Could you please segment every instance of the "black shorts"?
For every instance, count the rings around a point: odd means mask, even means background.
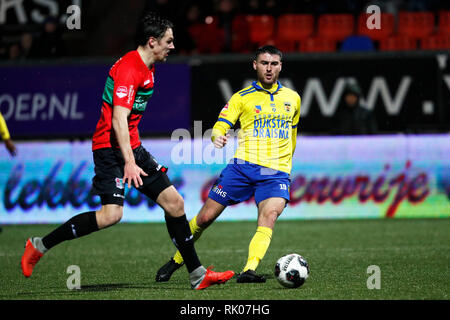
[[[111,204],[117,204],[123,206],[125,195],[125,185],[122,180],[124,175],[124,160],[120,149],[106,148],[93,150],[93,156],[95,165],[94,169],[95,175],[92,180],[93,184],[92,190],[94,194],[100,195],[102,205]],[[143,147],[140,146],[133,150],[136,164],[148,174],[148,176],[141,176],[144,185],[136,189],[156,202],[157,197],[163,190],[172,185],[166,173],[167,168],[157,163],[154,157]]]

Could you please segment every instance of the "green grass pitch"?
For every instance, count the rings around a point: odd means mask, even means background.
[[[4,225],[0,238],[0,300],[46,300],[51,299],[74,300],[121,299],[142,300],[344,300],[448,300],[450,291],[450,219],[387,219],[383,220],[337,220],[277,221],[271,245],[257,271],[269,277],[265,284],[237,284],[234,278],[224,285],[214,286],[202,291],[191,290],[186,269],[179,269],[168,283],[158,283],[154,281],[155,273],[175,250],[168,236],[166,226],[162,223],[130,224],[122,223],[107,229],[76,240],[64,242],[47,253],[37,265],[31,278],[25,279],[21,273],[19,263],[27,236],[45,236],[55,225]],[[237,222],[217,222],[204,232],[201,239],[196,244],[197,251],[204,266],[214,265],[219,272],[228,269],[240,272],[247,258],[248,244],[256,228],[256,222]],[[302,287],[295,289],[282,288],[272,274],[276,260],[283,255],[294,252],[303,255],[310,264],[310,276]],[[81,290],[71,290],[67,289],[67,268],[71,265],[79,266],[81,273]],[[380,289],[368,289],[367,280],[371,275],[366,271],[371,264],[380,267]]]

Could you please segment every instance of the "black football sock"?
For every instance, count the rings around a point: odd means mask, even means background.
[[[194,246],[194,242],[192,234],[190,230],[189,223],[186,218],[186,214],[180,217],[171,217],[166,214],[165,217],[167,229],[170,236],[173,242],[177,248],[180,252],[186,265],[189,274],[201,265]]]
[[[42,242],[46,249],[49,249],[62,242],[66,240],[70,240],[84,236],[99,230],[97,223],[95,210],[88,212],[82,213],[73,217],[63,224],[54,230],[46,236],[42,238]]]

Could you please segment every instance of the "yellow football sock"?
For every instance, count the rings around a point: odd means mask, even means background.
[[[199,238],[202,233],[204,229],[198,226],[197,223],[197,215],[192,219],[190,220],[189,224],[191,232],[193,236],[193,240],[195,241]],[[178,251],[177,251],[174,256],[173,258],[176,263],[180,264],[184,261],[182,256],[180,252]]]
[[[270,244],[272,235],[272,229],[265,227],[258,227],[256,232],[250,243],[249,247],[249,251],[247,263],[243,270],[244,272],[248,270],[256,270],[260,262],[263,258]]]

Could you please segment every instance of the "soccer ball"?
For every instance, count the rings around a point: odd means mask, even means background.
[[[297,288],[301,286],[309,276],[309,267],[308,263],[302,256],[298,254],[292,253],[293,254],[288,254],[280,258],[276,263],[274,272],[275,276],[279,283],[285,287],[290,288]]]

